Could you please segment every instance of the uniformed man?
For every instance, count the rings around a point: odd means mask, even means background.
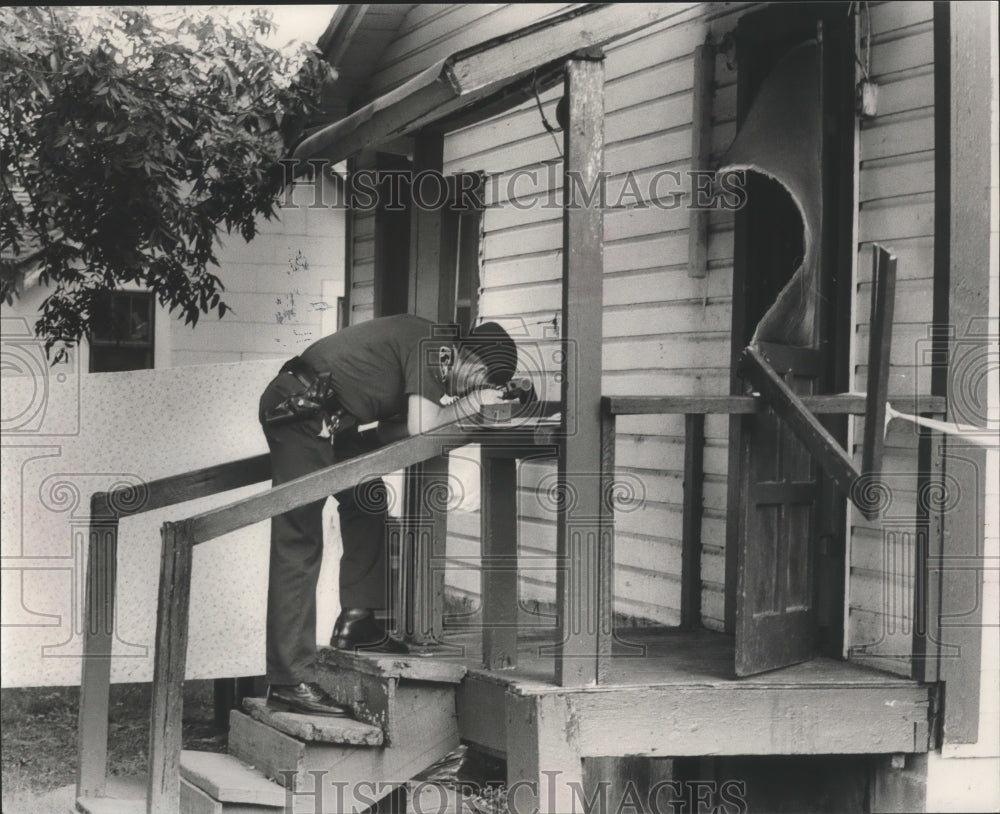
[[[260,418],[270,451],[274,486],[375,449],[384,444],[452,422],[501,399],[497,388],[509,382],[517,366],[517,349],[509,335],[495,322],[481,324],[464,337],[456,331],[444,334],[433,323],[412,315],[396,315],[368,321],[323,337],[286,364],[266,388],[260,400]],[[316,589],[323,548],[322,500],[272,517],[266,641],[269,705],[291,711],[331,715],[350,714],[314,682]],[[373,612],[386,606],[386,490],[380,478],[336,494],[343,547],[339,576],[341,611],[334,628],[331,647],[405,653],[406,645],[389,636]],[[378,428],[359,432],[356,427],[378,421]]]

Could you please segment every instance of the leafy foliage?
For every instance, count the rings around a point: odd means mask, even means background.
[[[194,326],[202,312],[226,313],[221,281],[213,273],[215,239],[221,226],[252,240],[257,216],[272,217],[282,182],[281,160],[309,117],[330,70],[313,47],[302,45],[275,50],[258,39],[273,27],[268,11],[178,7],[153,11],[143,8],[21,7],[0,9],[0,38],[2,187],[0,293],[8,305],[17,294],[17,279],[31,268],[50,289],[35,329],[57,359],[95,328],[106,293],[131,282],[152,290],[159,301]]]

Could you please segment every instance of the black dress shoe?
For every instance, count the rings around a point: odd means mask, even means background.
[[[376,619],[372,610],[362,608],[344,609],[336,621],[331,641],[331,647],[343,650],[362,650],[366,652],[396,654],[406,654],[410,651],[404,643],[390,636],[380,621]]]
[[[351,713],[350,709],[336,703],[332,697],[316,684],[303,682],[296,685],[270,685],[268,693],[267,702],[269,707],[280,710],[298,713],[345,717],[349,717]]]

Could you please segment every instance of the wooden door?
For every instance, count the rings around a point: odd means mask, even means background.
[[[738,550],[736,658],[736,675],[744,676],[807,660],[816,653],[816,616],[814,600],[814,544],[817,538],[817,502],[821,492],[819,473],[811,457],[786,424],[773,414],[747,416],[742,435],[745,476],[741,497],[741,543]],[[815,394],[824,363],[819,352],[810,348],[799,348],[761,343],[764,356],[797,395]]]
[[[807,660],[818,652],[839,657],[843,638],[843,500],[797,439],[773,414],[734,416],[730,423],[730,477],[727,544],[726,629],[736,635],[735,674],[748,675]],[[853,85],[853,18],[830,4],[778,4],[743,17],[737,34],[738,122],[743,123],[763,81],[786,52],[807,39],[819,42],[821,135],[818,189],[822,190],[822,224],[813,224],[818,277],[802,294],[813,298],[805,348],[759,343],[767,360],[793,391],[801,395],[842,392],[849,386],[848,342],[853,241]],[[736,214],[734,280],[732,393],[746,393],[748,384],[738,375],[737,362],[764,314],[804,259],[803,215],[782,185],[770,178],[751,172],[747,180],[748,204]],[[845,427],[836,422],[823,421],[838,439],[844,440]]]

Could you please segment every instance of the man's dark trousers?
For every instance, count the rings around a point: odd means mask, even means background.
[[[323,541],[322,511],[325,499],[272,517],[266,636],[267,679],[271,684],[289,684],[314,680],[314,662],[316,643],[316,587],[322,559]],[[334,494],[338,506],[343,552],[339,572],[340,601],[342,608],[385,608],[388,574],[386,566],[386,488],[380,478]],[[270,450],[273,485],[277,485],[370,451],[378,447],[355,432],[339,434],[333,447],[327,438],[319,437],[323,421],[318,415],[278,426],[268,426],[262,419],[267,410],[304,388],[295,376],[287,372],[279,374],[266,388],[260,400],[260,418]]]

